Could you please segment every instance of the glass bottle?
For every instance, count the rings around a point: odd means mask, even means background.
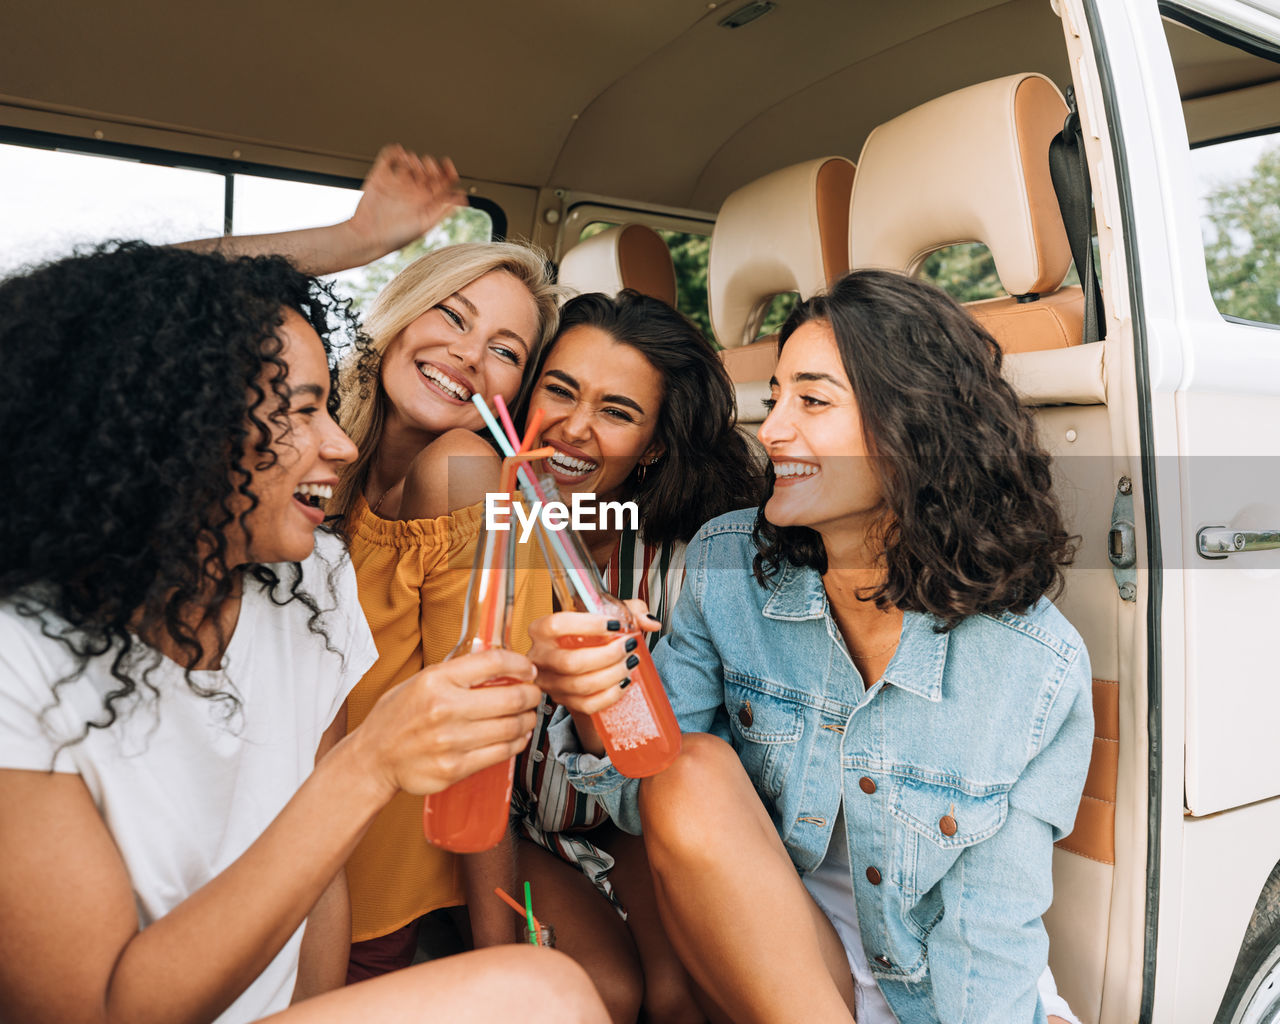
[[[608,592],[580,536],[571,528],[549,529],[540,515],[534,527],[550,571],[557,602],[561,609],[603,614],[622,623],[621,635],[636,639],[637,666],[629,672],[631,681],[619,701],[590,718],[615,769],[631,778],[645,778],[666,769],[682,749],[680,729],[642,633],[626,605]],[[553,477],[538,475],[536,492],[522,474],[522,490],[526,501],[562,502]],[[617,633],[562,638],[563,647],[599,646],[614,641]]]
[[[423,825],[425,838],[432,844],[457,853],[481,852],[496,846],[506,832],[512,791],[515,757],[481,770],[425,799]],[[509,645],[514,593],[516,533],[510,520],[506,531],[486,529],[482,520],[470,579],[459,641],[444,660]],[[480,686],[506,685],[518,681],[509,677],[486,680]]]

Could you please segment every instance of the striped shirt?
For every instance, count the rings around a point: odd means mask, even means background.
[[[544,694],[530,744],[518,758],[512,802],[513,814],[525,836],[582,870],[618,906],[607,876],[614,860],[582,834],[604,823],[609,817],[597,799],[578,792],[569,783],[566,771],[551,753],[546,731],[557,705]],[[679,541],[661,545],[649,545],[634,531],[624,530],[601,577],[609,593],[622,600],[640,598],[664,624],[645,636],[651,649],[666,631],[666,624],[683,584],[685,543]]]

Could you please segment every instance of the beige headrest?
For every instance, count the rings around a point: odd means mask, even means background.
[[[1019,74],[968,87],[928,102],[876,128],[864,143],[852,198],[849,229],[851,268],[879,267],[913,273],[930,252],[960,242],[981,241],[991,250],[1002,286],[1011,295],[1053,292],[1064,280],[1072,257],[1050,176],[1047,156],[1050,140],[1062,127],[1068,109],[1054,83],[1039,74]]]
[[[652,229],[642,224],[624,224],[608,229],[578,244],[567,253],[560,264],[558,281],[580,293],[603,292],[613,297],[625,287],[676,306],[677,297],[676,278],[670,251],[663,239]]]
[[[752,340],[769,300],[777,294],[795,291],[806,299],[848,270],[847,219],[856,166],[846,158],[834,156],[804,162],[774,172],[733,192],[725,201],[718,214],[711,243],[708,277],[710,315],[717,339],[724,348],[736,348]]]

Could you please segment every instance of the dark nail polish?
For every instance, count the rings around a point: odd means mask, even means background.
[[[619,686],[620,689],[625,689],[631,684],[632,680],[630,676],[626,676],[621,682]]]
[[[656,623],[661,623],[661,619],[651,613],[646,613],[646,618]]]
[[[634,651],[638,645],[638,640],[634,637],[630,637],[625,644],[625,649],[628,653]]]
[[[628,657],[626,662],[626,666],[628,670],[635,669],[639,664],[640,660],[637,655],[633,654]]]
[[[606,629],[612,632],[621,630],[621,621],[610,619],[606,624]]]

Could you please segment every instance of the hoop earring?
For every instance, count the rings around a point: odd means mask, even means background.
[[[653,466],[659,461],[659,457],[655,457],[647,463],[642,460],[637,463],[636,476],[636,481],[637,485],[642,484],[645,479],[648,469]]]

